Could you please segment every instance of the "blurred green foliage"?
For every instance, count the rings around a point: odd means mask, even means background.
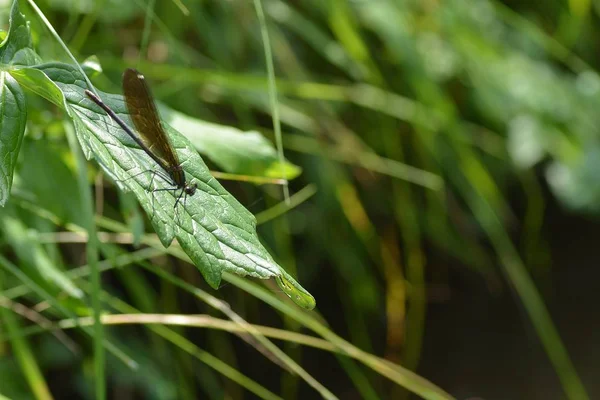
[[[292,194],[314,186],[316,193],[287,208],[279,185],[224,184],[254,214],[277,207],[286,209],[259,226],[259,236],[275,258],[315,295],[320,315],[310,317],[254,287],[245,287],[253,296],[232,287],[245,285],[237,281],[209,295],[223,297],[235,312],[252,324],[284,327],[285,350],[321,384],[340,397],[401,398],[411,391],[425,398],[449,398],[441,390],[408,371],[418,368],[432,283],[442,284],[452,268],[471,268],[493,289],[505,283],[515,291],[556,373],[567,399],[586,399],[586,393],[529,272],[547,269],[551,261],[543,231],[547,198],[554,195],[570,212],[597,215],[600,196],[598,127],[600,79],[595,65],[598,31],[598,2],[506,3],[478,0],[421,1],[345,0],[291,2],[263,0],[275,64],[287,172]],[[274,142],[263,45],[253,3],[244,1],[134,2],[61,0],[38,3],[78,61],[96,55],[103,70],[93,81],[108,92],[120,93],[120,74],[126,66],[136,65],[153,84],[154,95],[173,111],[164,115],[204,154],[210,146],[224,158],[204,158],[211,168],[239,174],[281,177],[274,151],[244,152],[226,144]],[[93,376],[90,338],[71,331],[65,339],[47,333],[27,338],[45,319],[56,321],[92,314],[87,300],[64,296],[78,288],[89,294],[86,264],[79,226],[83,226],[74,158],[67,144],[62,112],[28,92],[27,134],[23,140],[8,206],[0,211],[2,305],[19,316],[2,314],[0,353],[0,394],[15,398],[42,397],[47,384],[56,397],[91,397]],[[110,391],[146,398],[242,398],[246,389],[263,398],[311,398],[328,393],[302,374],[293,375],[268,360],[282,360],[267,343],[242,331],[242,342],[217,329],[155,325],[137,321],[128,327],[109,327],[106,339],[114,346],[105,369]],[[236,319],[198,288],[207,288],[195,269],[163,254],[179,256],[176,249],[164,250],[142,225],[140,211],[129,198],[99,176],[96,167],[89,176],[96,194],[97,228],[102,231],[103,307],[112,314],[208,314]],[[43,61],[70,61],[30,7],[20,6],[30,22],[36,48]],[[291,335],[304,325],[348,357],[295,346],[306,339]],[[77,342],[78,354],[62,351],[65,340]],[[382,356],[403,367],[391,367],[371,354]],[[211,133],[211,124],[228,125]],[[47,383],[35,371],[35,365],[46,375]],[[21,302],[29,311],[19,314]]]

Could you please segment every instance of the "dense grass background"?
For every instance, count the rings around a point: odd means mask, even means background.
[[[268,29],[277,84],[284,156],[302,172],[288,184],[294,208],[286,206],[281,185],[223,181],[227,189],[259,218],[258,235],[274,257],[317,298],[317,312],[305,313],[290,303],[270,281],[267,293],[234,276],[218,291],[212,290],[176,247],[167,251],[160,245],[132,196],[120,192],[92,161],[83,171],[67,139],[73,131],[64,113],[31,92],[28,96],[28,120],[10,200],[0,212],[0,306],[0,394],[12,398],[93,398],[99,368],[104,372],[108,398],[194,399],[199,398],[317,398],[331,394],[341,398],[447,398],[524,399],[593,398],[600,393],[595,377],[598,336],[597,251],[600,182],[598,40],[598,1],[577,0],[546,3],[475,0],[423,1],[263,1],[266,24],[261,26],[254,3],[246,1],[54,1],[36,2],[79,62],[95,55],[103,71],[93,82],[106,92],[119,93],[122,69],[134,65],[146,75],[158,100],[191,118],[260,133],[275,143],[262,29]],[[89,248],[80,227],[87,224],[76,177],[84,175],[95,201],[94,228],[99,231],[103,292],[94,291],[107,314],[128,314],[124,321],[106,319],[105,339],[118,350],[108,350],[104,367],[93,354],[94,341],[78,324],[90,323],[92,304],[73,301],[45,275],[49,270],[77,271],[76,287],[89,293]],[[28,3],[20,5],[31,25],[35,48],[44,61],[71,62]],[[226,333],[244,327],[224,304],[213,298],[223,299],[239,317],[262,331],[311,375],[291,374],[263,338]],[[8,30],[9,1],[0,2],[3,27]],[[320,343],[295,335],[296,331],[324,338]],[[246,162],[241,173],[263,175]],[[213,170],[221,170],[219,161],[203,157]],[[71,330],[49,332],[51,321]],[[175,327],[165,314],[181,316]],[[262,325],[283,329],[276,332],[264,331]]]

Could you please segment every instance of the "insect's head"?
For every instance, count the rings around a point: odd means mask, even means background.
[[[195,183],[191,184],[187,184],[184,189],[185,193],[190,196],[194,195],[197,189],[197,184]]]

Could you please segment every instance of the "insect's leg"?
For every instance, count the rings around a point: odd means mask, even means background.
[[[153,192],[169,191],[173,191],[180,190],[179,186],[174,188],[168,188],[154,189]]]
[[[151,219],[154,219],[155,208],[154,207],[154,192],[152,192],[151,195],[151,202],[152,214]]]
[[[152,190],[151,197],[151,204],[152,212],[151,219],[154,219],[155,208],[154,207],[154,193]],[[154,170],[150,181],[149,188],[152,188],[154,179],[158,173],[156,170]]]
[[[168,188],[154,189],[152,192],[152,193],[157,192],[168,191],[170,192],[180,190],[180,188],[176,187],[174,188]]]
[[[177,206],[179,204],[181,197],[185,194],[184,201],[184,207],[185,205],[185,198],[188,196],[185,193],[185,188],[182,188],[182,189],[179,195],[176,200],[174,207],[176,211],[176,215],[178,219],[180,218],[179,213]],[[182,221],[178,220],[178,224],[182,223],[180,222]]]
[[[152,188],[153,187],[153,183],[154,179],[157,174],[157,173],[155,170],[154,173],[153,173],[150,181],[149,188]]]
[[[163,172],[159,170],[160,171],[155,171],[155,175],[160,177],[161,178],[166,182],[171,185],[175,185],[175,183],[171,177]],[[163,189],[157,189],[153,191],[160,191]],[[168,187],[167,190],[170,190]]]
[[[172,191],[180,189],[178,188],[163,188],[159,189],[155,189],[151,191],[152,195],[151,197],[152,199],[152,219],[154,216],[155,209],[154,206],[154,202],[155,198],[154,194],[155,192],[168,191]],[[155,174],[160,176],[160,174],[159,173]]]
[[[184,194],[185,193],[185,189],[183,187],[179,195],[176,200],[174,208],[175,206],[176,208],[181,198]],[[185,201],[185,198],[184,199]]]
[[[185,210],[185,207],[188,195],[186,191],[185,192],[185,188],[182,192],[183,196],[183,207]],[[181,197],[181,193],[179,197],[180,199]],[[179,202],[179,199],[178,200]]]
[[[175,205],[174,207],[176,211],[176,215],[177,223],[179,224],[180,222],[178,212],[177,205],[179,202],[184,191],[185,190],[178,187],[174,187],[176,188],[165,188],[157,189],[153,190],[153,194],[154,192],[169,191],[173,191],[182,190],[181,194],[179,194],[176,200]]]
[[[156,171],[151,169],[149,169],[137,173],[125,179],[115,179],[116,182],[126,182],[131,179],[133,179],[142,174],[149,172],[155,174],[156,174]]]

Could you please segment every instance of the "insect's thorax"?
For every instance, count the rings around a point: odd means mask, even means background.
[[[171,177],[176,185],[181,188],[183,188],[186,186],[185,175],[181,166],[177,165],[178,166],[173,166],[169,168],[168,172]]]

